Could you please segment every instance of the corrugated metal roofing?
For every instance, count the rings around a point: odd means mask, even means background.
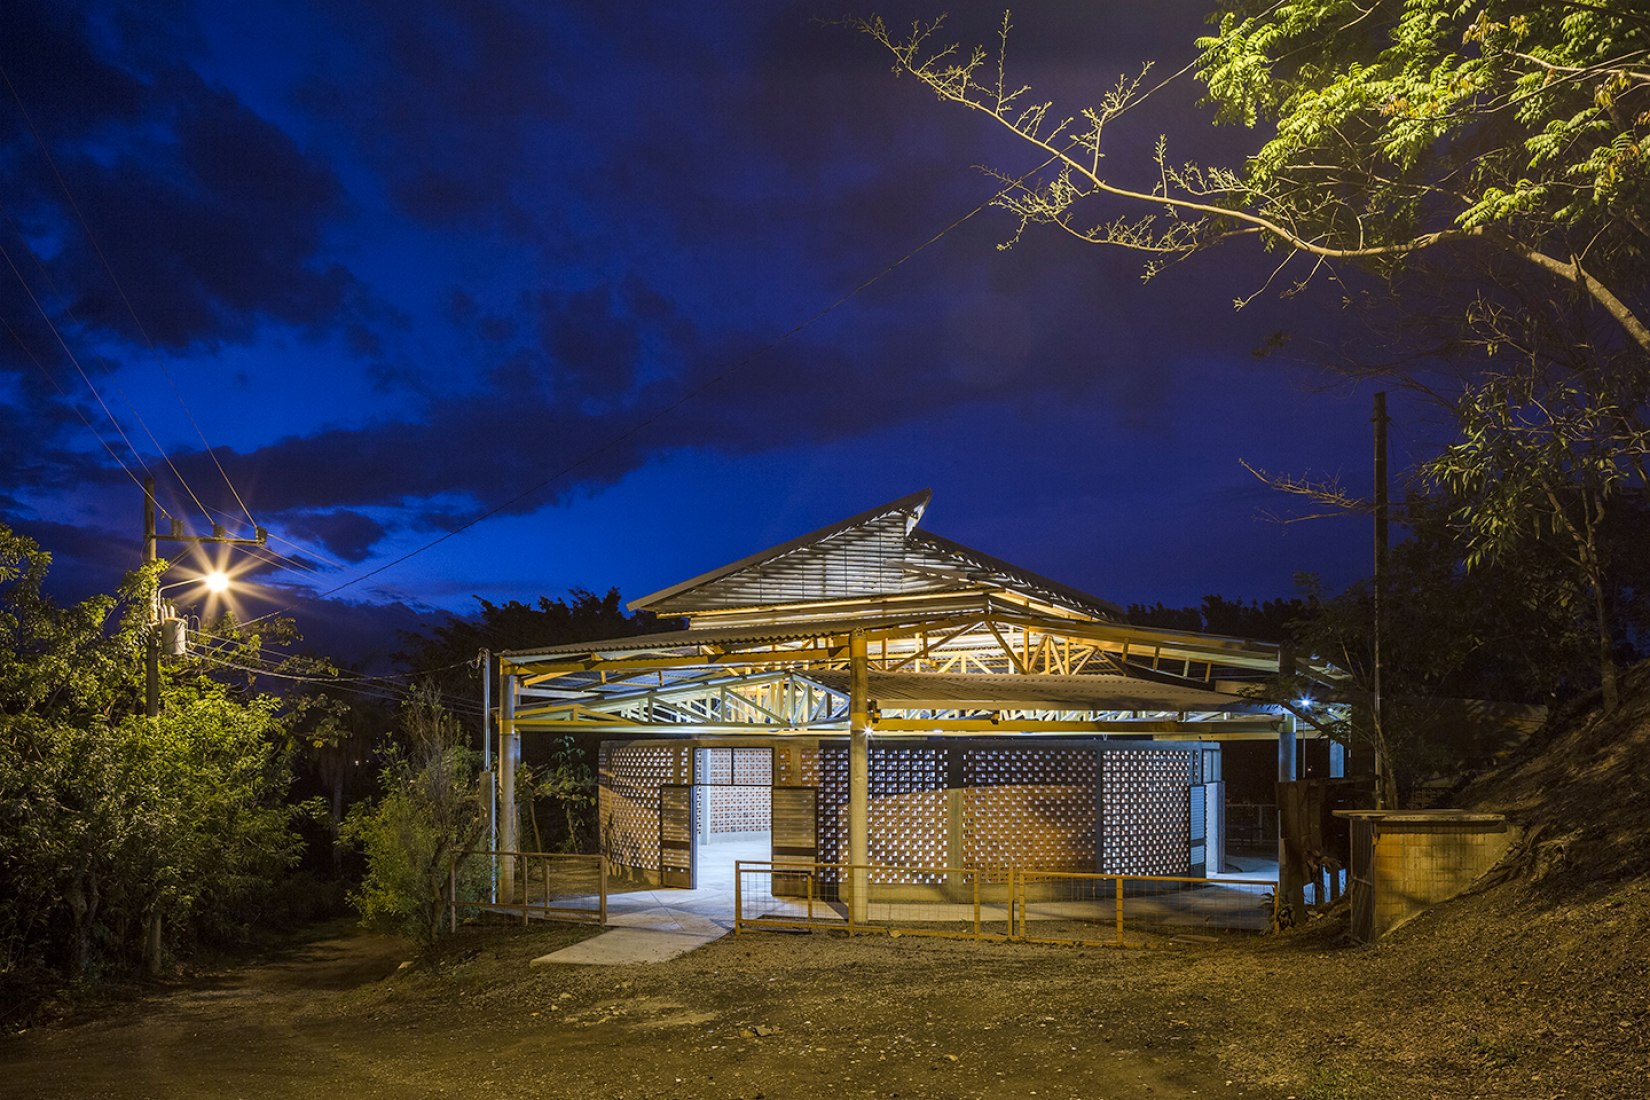
[[[665,614],[736,610],[740,608],[785,606],[846,599],[1009,589],[1103,619],[1122,616],[1119,606],[916,527],[931,498],[924,489],[628,603],[630,608]]]
[[[1056,604],[1103,617],[1121,616],[1124,610],[1118,605],[1007,562],[931,532],[913,529],[907,540],[908,549],[929,548],[956,561],[967,563],[983,574],[975,577],[976,582],[983,581],[997,587],[1015,589],[1043,597]]]
[[[629,602],[629,609],[646,609],[665,614],[777,603],[803,602],[861,595],[931,591],[944,587],[906,573],[900,567],[906,535],[919,520],[932,495],[924,489]]]
[[[501,656],[519,660],[541,657],[630,654],[692,651],[704,646],[730,646],[753,645],[802,640],[823,635],[844,635],[855,629],[875,630],[903,624],[915,625],[927,620],[949,619],[960,613],[954,608],[943,608],[926,615],[916,614],[765,624],[736,627],[705,627],[645,634],[598,641],[586,641],[536,649],[506,651]]]
[[[1187,711],[1252,711],[1261,709],[1252,699],[1188,686],[1152,682],[1118,675],[962,675],[869,671],[867,697],[884,710],[950,709],[1006,710],[1013,709]],[[848,672],[810,671],[802,675],[837,693],[849,691]]]

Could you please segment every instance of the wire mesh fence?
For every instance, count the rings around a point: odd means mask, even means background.
[[[1012,872],[935,866],[896,867],[865,865],[754,861],[736,863],[735,928],[816,929],[1007,940],[1012,934]]]
[[[1039,942],[1122,945],[1172,938],[1233,932],[1260,933],[1271,927],[1276,896],[1275,881],[1167,876],[1136,876],[1027,871],[1016,874],[1017,938]]]
[[[481,850],[464,853],[452,862],[449,881],[449,922],[454,928],[462,915],[486,913],[519,914],[524,924],[531,918],[607,923],[607,889],[605,859],[600,855]]]
[[[1264,931],[1271,925],[1277,884],[1268,880],[1136,876],[998,869],[741,861],[736,866],[735,931],[798,929],[1117,946],[1190,935]]]

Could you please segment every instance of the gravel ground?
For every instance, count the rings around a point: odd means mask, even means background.
[[[765,933],[726,938],[665,964],[622,967],[529,967],[529,961],[591,933],[578,927],[468,929],[449,939],[434,969],[401,968],[406,948],[394,941],[336,927],[263,962],[153,990],[91,1018],[0,1038],[0,1096],[11,1097],[566,1097],[590,1100],[612,1097],[1236,1097],[1323,1100],[1650,1098],[1650,663],[1632,671],[1615,715],[1577,714],[1534,741],[1524,756],[1463,794],[1463,804],[1508,811],[1530,836],[1495,884],[1431,910],[1373,946],[1348,946],[1342,922],[1327,917],[1291,934],[1121,951],[923,939]]]
[[[576,928],[467,930],[450,941],[436,970],[400,969],[404,949],[393,941],[348,931],[296,947],[282,958],[190,982],[76,1025],[34,1029],[0,1043],[6,1096],[161,1096],[914,1097],[1231,1097],[1354,1100],[1423,1097],[1649,1097],[1650,886],[1640,879],[1575,906],[1556,907],[1519,882],[1437,908],[1376,947],[1346,947],[1328,920],[1292,936],[1128,951],[899,938],[758,934],[730,937],[668,963],[647,966],[530,968],[527,961],[589,933]]]

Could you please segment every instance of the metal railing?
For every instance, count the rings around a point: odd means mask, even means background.
[[[1269,880],[1117,875],[1032,870],[740,861],[735,866],[735,931],[799,929],[1109,946],[1220,932],[1262,932],[1271,926],[1277,884]],[[856,884],[866,896],[856,905],[852,897]]]
[[[735,862],[735,929],[815,929],[1005,940],[1013,936],[1013,872],[936,866],[889,868],[883,866],[760,861]],[[855,882],[862,883],[867,895],[862,905],[854,905],[850,896]],[[889,881],[891,871],[897,871],[898,882]]]
[[[1175,876],[1150,876],[1034,871],[1016,873],[1016,938],[1025,941],[1119,947],[1156,941],[1231,932],[1262,933],[1272,926],[1278,884],[1270,880]]]
[[[607,878],[605,857],[599,855],[490,850],[476,850],[455,858],[450,866],[448,899],[450,928],[457,928],[460,911],[519,914],[524,925],[532,918],[590,922],[605,926],[607,919]]]

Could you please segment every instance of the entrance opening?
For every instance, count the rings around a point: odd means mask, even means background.
[[[735,862],[741,860],[767,860],[772,858],[772,805],[773,751],[769,748],[702,748],[695,751],[695,819],[694,853],[698,888],[733,891]]]

